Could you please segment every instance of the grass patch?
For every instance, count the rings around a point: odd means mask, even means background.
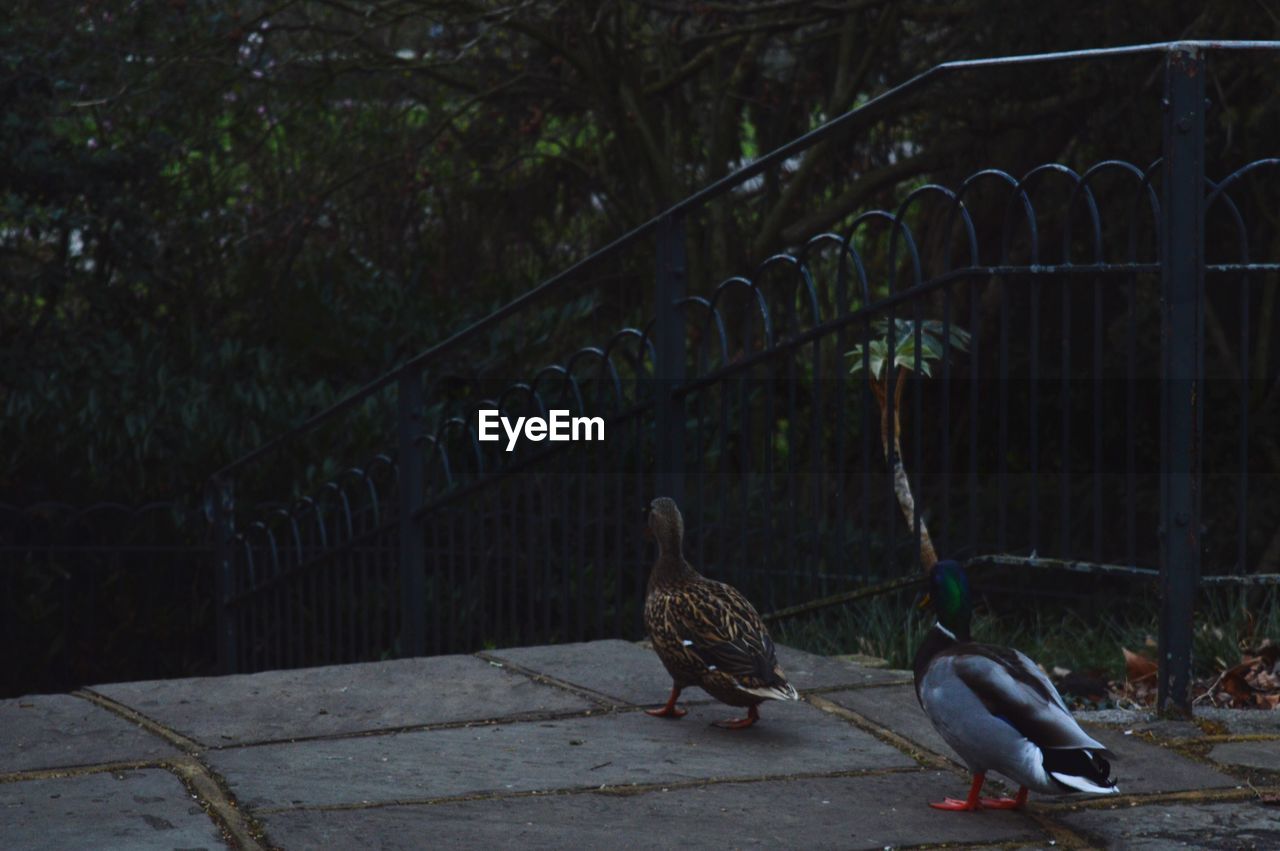
[[[1045,667],[1095,673],[1108,679],[1124,679],[1123,646],[1154,658],[1158,633],[1158,601],[1153,593],[1101,594],[1080,598],[1052,599],[1006,591],[975,595],[973,634],[978,641],[1018,648]],[[893,668],[910,669],[917,645],[933,622],[932,613],[916,610],[914,592],[897,592],[777,624],[772,631],[779,642],[824,655],[858,653],[885,658]],[[1197,608],[1194,654],[1195,675],[1209,678],[1241,660],[1241,650],[1258,646],[1265,638],[1280,645],[1280,589],[1212,589],[1202,590]]]

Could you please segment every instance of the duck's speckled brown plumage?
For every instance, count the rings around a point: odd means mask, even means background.
[[[655,650],[672,678],[676,692],[695,684],[717,699],[732,706],[755,707],[765,699],[798,699],[777,661],[774,643],[758,613],[747,599],[731,585],[705,578],[684,560],[682,552],[683,521],[673,500],[659,497],[650,508],[650,528],[659,545],[659,555],[649,579],[644,616]]]

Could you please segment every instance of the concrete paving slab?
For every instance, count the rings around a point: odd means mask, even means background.
[[[1075,717],[1082,722],[1123,726],[1127,729],[1139,724],[1149,723],[1159,720],[1159,716],[1152,712],[1144,710],[1121,709],[1111,708],[1112,709],[1082,710],[1074,713]]]
[[[1210,752],[1210,759],[1220,764],[1242,766],[1272,771],[1280,771],[1280,740],[1223,743],[1214,746]]]
[[[468,654],[268,672],[246,675],[101,685],[93,689],[210,747],[367,731],[417,725],[508,717],[527,713],[582,711],[593,705],[566,691],[541,684]]]
[[[1202,735],[1201,729],[1192,721],[1164,719],[1156,719],[1149,721],[1138,723],[1125,728],[1126,731],[1149,734],[1163,741],[1170,741],[1179,739],[1192,738]]]
[[[220,832],[175,776],[159,768],[117,773],[101,773],[0,784],[0,848],[33,851],[40,849],[94,849],[98,851],[130,851],[226,848]]]
[[[1197,718],[1217,723],[1226,727],[1230,734],[1271,734],[1280,735],[1280,709],[1268,710],[1246,710],[1211,707],[1197,708],[1195,713]]]
[[[893,683],[909,683],[913,680],[911,672],[884,668],[867,667],[833,657],[822,656],[780,645],[777,649],[778,659],[792,684],[800,690],[845,687],[857,687]]]
[[[1194,721],[1162,718],[1151,712],[1109,709],[1076,711],[1074,715],[1081,724],[1091,724],[1117,726],[1125,732],[1136,733],[1148,733],[1164,741],[1196,737],[1202,735],[1202,731]]]
[[[68,695],[36,695],[0,701],[0,773],[116,762],[145,760],[177,755],[177,750],[159,738],[86,700]]]
[[[832,692],[824,694],[825,698],[860,714],[872,721],[885,727],[930,751],[960,764],[959,759],[937,732],[918,703],[913,685],[901,685]]]
[[[524,849],[600,848],[657,849],[714,849],[751,847],[877,849],[901,845],[1046,840],[1034,822],[1022,814],[989,812],[974,814],[943,813],[925,805],[951,792],[952,777],[922,771],[884,776],[800,779],[781,782],[719,784],[627,795],[588,793],[337,811],[286,811],[263,817],[269,837],[295,850],[363,846],[374,836],[381,849],[418,849],[427,834],[440,847],[467,848],[518,847]]]
[[[915,767],[914,760],[845,722],[803,703],[770,704],[762,722],[745,731],[711,728],[707,722],[725,717],[723,705],[694,707],[683,720],[656,719],[636,711],[557,720],[410,732],[393,735],[299,742],[209,752],[208,759],[243,804],[257,809],[354,803],[425,800],[474,794],[673,782],[720,778]]]
[[[1108,709],[1076,713],[1082,721],[1119,725],[1127,729],[1150,730],[1162,737],[1195,736],[1203,732],[1195,722],[1177,721],[1167,721],[1159,718],[1154,712],[1147,710]],[[1194,710],[1194,720],[1218,725],[1231,734],[1267,734],[1280,735],[1280,710],[1252,710],[1232,709],[1204,706],[1196,706]]]
[[[501,649],[486,654],[548,676],[577,685],[606,696],[619,705],[660,705],[666,701],[671,685],[670,677],[652,649],[618,639],[593,642]],[[700,689],[691,689],[688,696],[693,700],[710,699]]]
[[[1252,802],[1202,804],[1154,804],[1138,807],[1125,806],[1120,809],[1094,809],[1077,811],[1059,819],[1073,829],[1082,832],[1100,847],[1111,847],[1147,851],[1164,851],[1169,848],[1198,849],[1280,849],[1280,809]]]

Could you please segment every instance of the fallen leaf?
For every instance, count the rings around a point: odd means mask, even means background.
[[[1158,668],[1156,663],[1144,655],[1130,651],[1126,648],[1122,648],[1126,666],[1126,678],[1129,683],[1135,684],[1149,679],[1154,681]]]
[[[1245,664],[1240,664],[1226,671],[1219,680],[1218,688],[1230,695],[1232,699],[1242,705],[1247,705],[1254,694],[1254,689],[1247,683],[1246,676],[1252,666]]]

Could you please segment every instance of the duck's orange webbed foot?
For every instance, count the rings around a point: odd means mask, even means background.
[[[979,795],[985,779],[985,774],[975,774],[967,799],[963,800],[948,797],[941,802],[930,802],[929,806],[936,809],[951,811],[975,811],[982,808],[985,802],[980,800]]]
[[[687,714],[687,710],[681,709],[676,706],[676,702],[682,690],[674,687],[666,704],[662,707],[658,709],[644,710],[646,714],[656,717],[673,718],[681,718]]]
[[[736,719],[730,719],[723,721],[711,722],[714,726],[724,729],[735,730],[744,729],[753,725],[759,718],[758,710],[756,706],[751,706],[748,711],[748,715],[744,718]]]

